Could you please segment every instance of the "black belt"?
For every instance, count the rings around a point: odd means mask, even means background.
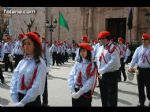
[[[146,70],[150,70],[150,68],[145,68],[137,67],[138,71],[139,69]]]

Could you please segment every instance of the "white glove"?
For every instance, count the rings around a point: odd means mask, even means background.
[[[72,94],[72,98],[77,99],[82,95],[81,91],[79,91],[75,93],[74,91]]]
[[[17,107],[24,107],[24,104],[22,102],[18,102],[17,104],[16,102],[14,106]]]

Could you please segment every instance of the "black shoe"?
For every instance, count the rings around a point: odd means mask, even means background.
[[[126,79],[128,78],[124,78],[124,81],[128,80]]]
[[[42,104],[43,107],[48,107],[48,104]]]
[[[121,82],[121,79],[119,79],[118,82]]]
[[[137,107],[147,107],[143,104],[138,104]]]
[[[5,80],[4,82],[4,79],[1,79],[1,83],[4,84]]]

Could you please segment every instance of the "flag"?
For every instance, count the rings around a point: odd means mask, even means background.
[[[69,31],[69,27],[67,22],[64,17],[62,13],[59,13],[59,25],[64,27],[65,28]]]
[[[131,6],[128,17],[128,23],[127,21],[128,27],[128,29],[131,30],[133,26],[132,22],[133,16],[133,11]]]

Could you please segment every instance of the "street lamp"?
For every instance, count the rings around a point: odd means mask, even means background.
[[[56,18],[53,22],[53,16],[51,16],[50,21],[50,23],[47,19],[46,22],[46,27],[49,28],[50,34],[50,41],[52,45],[52,33],[56,27],[57,23],[57,22]]]

